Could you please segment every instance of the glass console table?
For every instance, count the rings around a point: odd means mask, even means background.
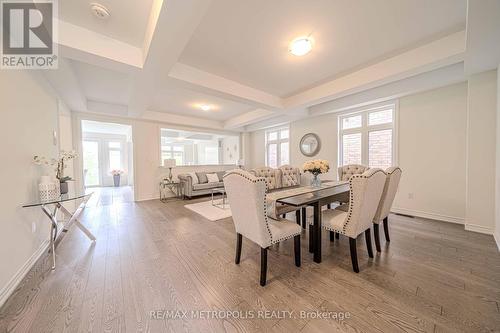
[[[40,207],[50,221],[51,225],[50,234],[50,250],[52,253],[53,264],[51,269],[55,269],[56,265],[55,244],[57,239],[62,232],[67,232],[73,224],[81,230],[88,238],[94,242],[96,239],[94,235],[79,221],[78,217],[86,205],[86,204],[91,197],[93,193],[81,194],[71,195],[65,194],[60,196],[60,198],[54,200],[29,203],[22,206],[23,208]],[[78,200],[82,200],[81,204],[77,208],[74,213],[69,212],[61,203]],[[57,215],[59,211],[69,218],[68,222],[63,222],[62,228],[59,228],[57,219]],[[50,210],[50,206],[54,206],[52,210]]]

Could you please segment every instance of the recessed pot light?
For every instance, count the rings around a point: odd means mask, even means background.
[[[313,42],[312,38],[310,37],[301,37],[294,39],[290,44],[289,51],[290,53],[296,56],[302,56],[308,53],[312,50]]]
[[[206,105],[202,104],[204,105],[200,105],[200,108],[204,111],[208,111],[212,108],[211,107],[210,105]]]

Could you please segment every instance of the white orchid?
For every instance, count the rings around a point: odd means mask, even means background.
[[[54,170],[56,174],[56,178],[63,182],[70,179],[70,177],[64,177],[64,170],[68,167],[65,162],[69,160],[73,159],[77,157],[76,151],[72,150],[73,151],[66,151],[62,150],[60,153],[59,159],[50,158],[50,159],[43,156],[35,155],[33,160],[36,165],[47,166],[55,166]]]

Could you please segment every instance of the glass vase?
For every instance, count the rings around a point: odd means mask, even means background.
[[[317,188],[321,187],[321,180],[319,174],[313,174],[313,176],[311,180],[311,186]]]

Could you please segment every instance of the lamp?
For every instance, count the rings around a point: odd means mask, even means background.
[[[176,160],[174,159],[166,159],[163,161],[164,167],[169,168],[169,174],[168,176],[169,182],[172,182],[172,168],[176,167]]]
[[[238,159],[236,164],[238,167],[238,168],[242,169],[242,167],[243,167],[245,163],[244,159]]]

